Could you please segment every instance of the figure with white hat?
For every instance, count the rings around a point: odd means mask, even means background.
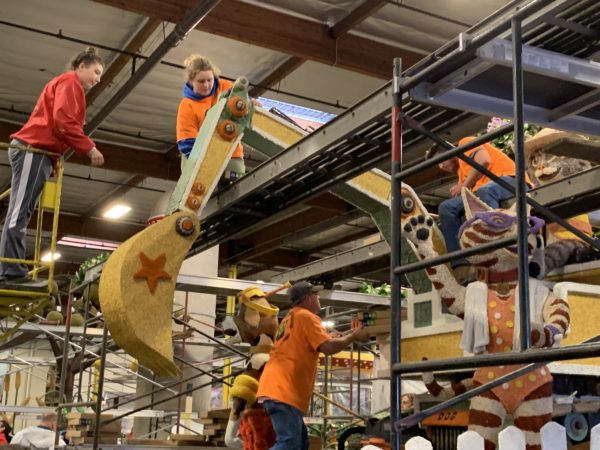
[[[527,172],[535,188],[542,187],[590,169],[594,166],[591,161],[569,156],[553,154],[552,150],[558,142],[562,141],[575,151],[578,142],[587,141],[587,139],[575,133],[548,128],[544,128],[531,137],[527,138],[524,144],[525,159],[527,168]],[[545,241],[545,247],[542,254],[535,258],[529,265],[531,276],[541,279],[549,272],[568,264],[585,262],[593,258],[591,246],[569,230],[556,223],[549,223],[546,228]],[[592,228],[588,214],[584,213],[568,219],[569,224],[588,236],[592,237]],[[561,153],[566,146],[561,145]]]

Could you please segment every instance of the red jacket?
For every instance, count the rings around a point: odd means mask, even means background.
[[[86,153],[96,146],[94,142],[84,134],[83,127],[85,120],[86,103],[84,91],[78,77],[74,71],[69,71],[52,79],[44,88],[31,115],[25,125],[17,132],[11,135],[11,138],[18,139],[34,147],[64,153],[70,148],[80,153]]]
[[[2,432],[0,432],[0,444],[8,444],[8,442],[6,438],[4,433]]]

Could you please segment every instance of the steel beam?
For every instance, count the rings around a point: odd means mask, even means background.
[[[596,107],[599,97],[593,93],[600,88],[600,67],[590,62],[559,53],[530,46],[523,46],[523,70],[529,74],[529,85],[551,81],[556,89],[561,90],[556,84],[564,90],[575,86],[578,90],[591,89],[592,93],[579,95],[574,99],[561,105],[548,105],[532,94],[529,95],[523,109],[525,120],[547,126],[581,132],[587,134],[598,134],[598,121],[593,117],[578,114]],[[495,39],[480,47],[475,53],[475,59],[462,68],[433,83],[423,82],[414,87],[410,93],[413,99],[425,103],[448,108],[463,109],[479,114],[512,117],[513,102],[510,96],[502,97],[501,93],[510,92],[507,78],[507,88],[503,90],[501,83],[490,90],[490,77],[477,78],[487,71],[492,73],[498,66],[507,68],[512,67],[511,42],[503,39]],[[499,74],[496,78],[501,82],[503,77]],[[540,89],[531,89],[534,93]]]
[[[379,119],[389,114],[389,99],[391,95],[391,82],[387,84],[363,101],[350,108],[333,121],[272,158],[269,162],[264,164],[245,176],[221,193],[213,197],[207,204],[203,212],[203,220],[209,219],[220,211],[232,207],[251,194],[265,188],[275,180],[284,178],[315,156],[324,152],[342,141],[351,137],[366,124],[375,122]],[[347,176],[337,181],[344,181],[355,174],[349,172]]]
[[[170,50],[180,44],[189,32],[193,30],[208,13],[218,4],[220,0],[208,0],[198,2],[196,6],[187,13],[171,32],[145,61],[142,65],[119,89],[94,117],[85,125],[85,134],[92,134],[104,120],[129,94],[162,59]]]
[[[251,286],[258,286],[265,292],[272,291],[281,286],[281,284],[270,282],[261,283],[246,280],[232,279],[217,277],[182,275],[180,274],[177,279],[176,289],[182,291],[212,294],[227,295],[235,295],[239,292]],[[358,307],[370,305],[389,306],[389,298],[373,295],[351,292],[336,290],[322,290],[320,294],[322,306],[331,306]],[[283,304],[288,303],[288,297],[285,290],[270,296],[268,300]]]
[[[534,190],[529,192],[529,196],[541,204],[548,207],[554,212],[560,214],[564,217],[568,217],[600,208],[600,185],[598,182],[600,175],[600,165],[589,170]],[[586,199],[586,201],[581,201],[581,199]]]
[[[279,274],[271,278],[271,282],[282,282],[290,280],[294,281],[318,277],[324,277],[333,272],[350,271],[353,266],[367,263],[390,256],[390,246],[385,240],[377,243],[368,245],[320,259],[319,260]]]

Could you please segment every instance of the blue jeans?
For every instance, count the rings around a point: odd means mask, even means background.
[[[27,226],[30,220],[45,182],[51,175],[53,164],[51,159],[46,155],[19,150],[13,147],[8,148],[8,157],[12,172],[11,189],[9,205],[0,240],[0,256],[10,258],[25,259],[26,255],[25,243]],[[24,277],[28,271],[28,266],[20,263],[11,263],[1,262],[0,267],[0,280],[9,277]],[[10,143],[14,145],[27,146],[27,144],[14,138]]]
[[[446,200],[441,203],[438,210],[441,222],[440,227],[449,253],[460,249],[458,234],[459,229],[463,221],[465,210],[461,195]],[[500,203],[505,200],[514,197],[512,193],[491,180],[479,188],[475,193],[476,196],[492,208],[496,209],[500,207]],[[465,258],[452,260],[451,264],[453,268],[461,265],[470,264]],[[517,185],[514,177],[510,176],[502,176],[501,179],[513,186]]]
[[[269,450],[308,450],[309,446],[307,429],[304,423],[302,411],[290,405],[280,402],[272,400],[265,400],[263,404],[271,420],[276,436],[276,444]]]

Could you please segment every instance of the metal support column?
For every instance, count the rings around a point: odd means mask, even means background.
[[[391,121],[392,127],[391,162],[392,176],[391,199],[391,272],[390,276],[391,282],[391,310],[392,320],[391,335],[390,358],[392,366],[400,362],[401,316],[401,276],[396,274],[395,269],[401,264],[400,257],[401,253],[400,218],[401,182],[395,177],[401,170],[402,142],[402,125],[400,121],[400,116],[402,105],[402,96],[400,91],[401,59],[395,57],[393,72],[393,101]],[[393,425],[400,417],[401,377],[391,371],[391,402],[391,419]],[[402,446],[401,430],[391,426],[391,442],[393,450],[401,450]]]
[[[226,313],[229,316],[235,316],[236,296],[227,296]],[[228,384],[224,384],[222,394],[222,404],[223,408],[227,408],[229,404],[230,394],[230,388]],[[223,375],[226,376],[231,377],[232,373],[232,369],[231,365],[227,364],[232,360],[226,358],[225,362],[225,366],[223,369]],[[228,272],[228,278],[233,279],[237,278],[237,265],[230,265]]]
[[[514,133],[515,162],[516,166],[516,193],[518,226],[517,231],[518,268],[519,280],[518,286],[520,321],[520,351],[531,348],[529,294],[528,243],[528,234],[529,222],[527,218],[527,209],[525,173],[523,104],[524,100],[523,85],[522,52],[521,19],[517,18],[511,19],[512,28],[513,50],[513,65],[512,69],[513,83],[513,121],[515,126]]]
[[[93,450],[98,450],[99,440],[101,429],[100,424],[102,404],[104,379],[105,377],[106,355],[106,349],[108,337],[108,329],[105,324],[103,331],[102,346],[101,351],[98,387],[96,402],[95,421],[95,428],[93,446]]]
[[[63,343],[63,352],[61,364],[60,379],[59,396],[57,410],[57,428],[55,436],[55,446],[59,444],[60,436],[59,431],[65,424],[63,420],[61,403],[65,402],[64,397],[66,385],[66,375],[68,368],[68,361],[70,345],[70,334],[71,322],[72,294],[70,293],[68,297],[67,304],[65,331]],[[58,358],[57,363],[58,365]]]

